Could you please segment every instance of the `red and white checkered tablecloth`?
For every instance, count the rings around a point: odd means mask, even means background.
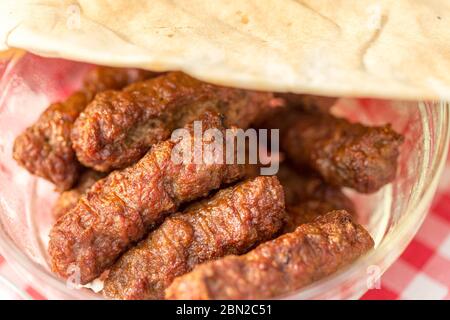
[[[415,238],[401,256],[382,277],[380,289],[371,289],[361,299],[443,299],[450,300],[450,156],[445,171],[443,175],[439,189],[429,214]],[[32,284],[24,282],[4,260],[0,254],[0,299],[22,299],[27,296],[33,299],[45,299],[44,293],[39,292],[39,288],[34,288]],[[2,280],[2,276],[11,281],[9,283]],[[18,290],[13,289],[12,282]]]
[[[449,157],[435,199],[428,215],[416,236],[401,256],[381,278],[381,288],[369,290],[361,299],[425,299],[450,300],[450,155]]]

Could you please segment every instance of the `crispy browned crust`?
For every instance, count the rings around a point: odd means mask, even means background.
[[[327,183],[316,173],[308,168],[297,169],[286,163],[282,163],[279,167],[277,175],[284,189],[287,214],[286,222],[281,233],[293,232],[300,224],[311,222],[319,216],[335,210],[345,210],[352,214],[355,219],[357,218],[357,213],[352,200],[343,193],[340,187],[334,186]],[[260,169],[259,165],[245,165],[246,177],[254,177],[259,175]]]
[[[164,290],[175,278],[192,270],[195,265],[230,254],[242,254],[261,242],[272,238],[280,229],[284,221],[285,214],[283,190],[276,177],[258,177],[220,191],[211,198],[195,204],[183,212],[174,215],[166,219],[163,224],[137,246],[131,249],[121,257],[111,270],[104,286],[104,293],[107,297],[119,299],[164,299]]]
[[[351,216],[344,211],[334,211],[310,223],[299,226],[294,232],[286,234],[274,240],[261,244],[257,248],[242,256],[230,256],[198,266],[191,272],[174,280],[166,291],[166,298],[171,299],[258,299],[271,298],[290,293],[331,274],[358,258],[372,248],[374,244],[368,232],[361,226],[353,222]]]
[[[106,174],[92,170],[86,169],[80,176],[76,185],[72,189],[62,192],[59,196],[53,208],[53,215],[55,219],[57,219],[74,208],[81,196],[85,194],[90,187],[96,182],[102,178],[106,177]]]
[[[194,163],[193,159],[188,163],[179,163],[172,160],[172,151],[181,145],[182,151],[192,147],[191,141],[182,138],[181,141],[168,140],[156,145],[136,164],[123,170],[114,171],[106,178],[95,183],[70,212],[60,218],[50,232],[49,254],[53,271],[66,279],[74,269],[78,269],[81,283],[86,283],[96,278],[107,268],[111,266],[118,256],[137,241],[142,239],[147,232],[169,214],[175,212],[181,203],[188,202],[206,195],[212,190],[217,189],[224,183],[230,183],[240,178],[244,173],[240,165]],[[203,123],[203,130],[210,128],[223,128],[221,118],[207,112],[201,119]],[[193,129],[190,124],[187,128],[191,138],[193,137]],[[205,145],[214,141],[204,140],[200,142]]]
[[[25,130],[15,141],[13,153],[14,159],[31,173],[46,179],[55,184],[57,190],[61,191],[70,189],[77,180],[81,167],[72,148],[70,136],[73,124],[79,115],[96,93],[108,89],[116,89],[149,76],[149,72],[132,69],[121,69],[102,67],[96,67],[87,74],[83,87],[80,91],[73,93],[66,101],[51,104],[33,125]]]
[[[319,173],[326,182],[333,185],[349,187],[363,193],[373,193],[395,178],[400,147],[404,140],[403,136],[395,132],[390,125],[370,127],[357,123],[351,123],[344,119],[338,118],[327,114],[296,112],[292,110],[285,110],[265,123],[265,127],[279,128],[281,133],[281,148],[286,154],[288,159],[300,167],[310,167]]]
[[[182,127],[187,123],[197,118],[207,110],[217,112],[224,115],[225,127],[234,126],[246,128],[267,109],[272,109],[276,100],[271,93],[264,93],[219,87],[199,81],[181,72],[171,72],[156,78],[134,84],[121,91],[108,91],[97,95],[77,120],[72,131],[72,141],[79,160],[85,165],[100,171],[106,171],[123,168],[139,160],[152,145],[166,139],[174,129]]]

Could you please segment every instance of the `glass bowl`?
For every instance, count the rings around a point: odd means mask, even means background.
[[[377,286],[379,277],[398,257],[414,236],[425,217],[434,194],[447,154],[450,134],[448,104],[443,102],[409,102],[362,99],[340,99],[333,111],[337,115],[372,125],[391,123],[395,129],[405,135],[405,142],[401,149],[397,179],[375,194],[363,195],[345,190],[354,201],[358,210],[360,222],[364,224],[374,238],[376,245],[374,250],[341,271],[296,292],[280,298],[295,299],[353,299],[359,297],[372,286]],[[24,280],[29,282],[45,296],[51,299],[93,299],[102,297],[87,289],[74,289],[53,275],[49,270],[46,251],[49,229],[52,223],[51,206],[57,195],[50,183],[32,176],[18,166],[12,158],[12,148],[15,137],[34,121],[51,101],[62,99],[79,86],[81,78],[90,65],[57,59],[42,58],[31,54],[16,53],[4,58],[0,66],[0,252]]]

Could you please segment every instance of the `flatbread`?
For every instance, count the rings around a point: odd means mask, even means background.
[[[214,0],[78,0],[2,0],[0,4],[0,48],[21,48],[44,56],[64,58],[114,66],[134,66],[158,71],[182,70],[200,79],[214,83],[252,89],[340,96],[364,96],[405,99],[450,99],[450,0]]]

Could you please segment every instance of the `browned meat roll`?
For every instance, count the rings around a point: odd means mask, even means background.
[[[202,115],[206,111],[211,111],[223,114],[226,127],[235,126],[242,128],[246,128],[258,118],[280,103],[280,99],[274,98],[273,94],[220,87],[199,81],[181,72],[172,72],[153,79],[133,84],[121,91],[108,91],[97,95],[76,121],[72,133],[72,140],[78,158],[82,164],[100,171],[108,171],[125,167],[140,159],[152,145],[168,138],[173,130],[181,127]]]
[[[51,104],[33,125],[25,130],[15,141],[13,153],[14,159],[31,173],[41,177],[55,184],[57,190],[62,191],[70,189],[77,180],[81,169],[80,165],[72,148],[72,143],[70,137],[73,124],[85,107],[94,97],[96,93],[110,89],[119,89],[133,82],[147,78],[155,73],[134,69],[123,69],[104,67],[96,67],[87,74],[82,89],[69,96],[65,101]]]
[[[166,291],[166,298],[171,299],[258,299],[271,298],[289,293],[333,273],[358,258],[372,248],[374,244],[370,235],[363,227],[353,222],[351,216],[344,211],[334,211],[318,218],[314,222],[301,225],[293,232],[283,235],[276,239],[262,244],[245,255],[239,256],[229,256],[197,266],[194,270],[187,274],[175,279]]]

